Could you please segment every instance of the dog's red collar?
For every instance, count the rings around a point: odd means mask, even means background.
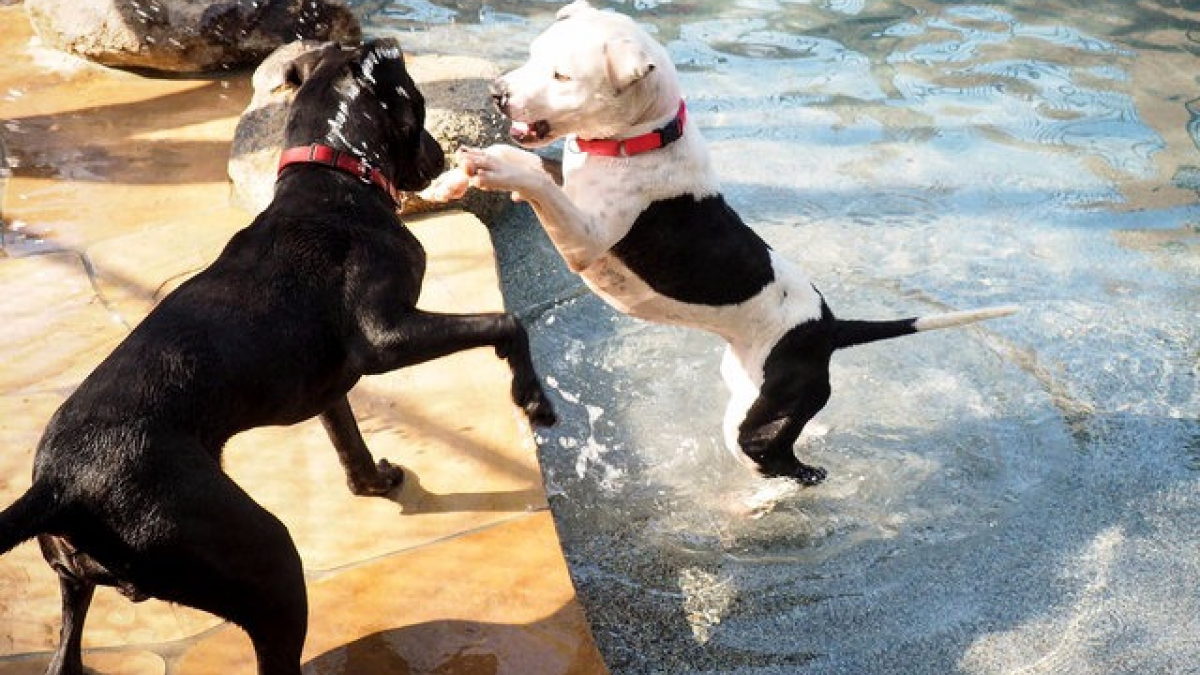
[[[687,116],[686,105],[681,99],[676,117],[664,126],[642,135],[624,139],[611,139],[591,140],[576,138],[575,144],[579,151],[589,154],[610,157],[628,157],[664,147],[679,139],[682,135]]]
[[[381,170],[342,151],[320,144],[288,148],[282,151],[278,168],[277,175],[290,165],[305,163],[314,163],[332,167],[350,174],[367,183],[373,184],[381,188],[396,205],[401,204],[400,193]]]

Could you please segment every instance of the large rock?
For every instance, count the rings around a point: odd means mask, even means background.
[[[362,36],[358,20],[340,0],[25,0],[26,11],[43,44],[109,66],[179,73],[207,72],[255,64],[282,45],[298,39],[356,41]]]
[[[251,101],[240,117],[234,133],[227,169],[232,185],[232,199],[237,206],[257,214],[271,201],[283,138],[283,134],[287,113],[296,89],[284,85],[287,66],[296,56],[327,44],[319,41],[296,41],[280,48],[264,59],[252,76],[253,93]]]
[[[442,146],[449,167],[454,165],[454,151],[463,146],[483,146],[508,140],[508,122],[492,107],[488,86],[499,70],[490,62],[470,57],[405,55],[407,67],[425,97],[427,105],[426,127]],[[307,41],[293,43],[280,48],[261,63],[253,75],[253,97],[240,119],[235,131],[228,168],[233,187],[233,200],[241,207],[255,213],[266,207],[272,197],[285,120],[295,90],[284,85],[287,63],[305,51],[320,47],[324,43]],[[471,212],[486,223],[491,223],[510,202],[506,193],[491,193],[471,189],[463,199],[450,205]],[[405,202],[401,213],[412,214],[436,210],[447,205],[423,202],[411,194]]]

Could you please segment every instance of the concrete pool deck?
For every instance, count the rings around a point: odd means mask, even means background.
[[[362,382],[351,396],[373,454],[403,464],[411,478],[393,499],[353,497],[319,422],[257,430],[235,437],[226,450],[225,467],[241,486],[288,525],[307,569],[310,612],[304,671],[311,673],[454,673],[462,675],[602,675],[607,673],[568,574],[550,513],[530,431],[508,398],[509,372],[490,350],[477,350]],[[34,449],[46,422],[60,403],[162,295],[206,264],[253,215],[231,206],[225,164],[236,119],[250,98],[249,73],[207,79],[156,79],[80,64],[35,48],[21,6],[0,7],[0,121],[12,174],[0,192],[3,238],[0,250],[0,353],[0,503],[8,504],[27,487]],[[253,656],[244,633],[210,615],[152,600],[135,605],[106,587],[98,591],[85,630],[85,665],[97,673],[131,675],[254,672]],[[430,264],[421,306],[458,312],[500,309],[502,304],[489,235],[477,218],[459,211],[410,219],[409,224],[428,249]],[[0,675],[42,674],[57,643],[60,603],[56,579],[32,541],[0,558]]]

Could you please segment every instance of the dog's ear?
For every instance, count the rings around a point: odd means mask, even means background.
[[[618,95],[625,91],[629,87],[647,77],[656,67],[651,57],[643,47],[632,39],[624,38],[607,42],[604,46],[604,54],[609,82]]]
[[[288,63],[284,74],[283,85],[299,88],[316,69],[327,52],[331,49],[337,49],[336,45],[328,45],[323,48],[305,52]]]
[[[566,19],[582,11],[593,9],[588,0],[577,0],[563,7],[556,13],[556,19],[561,20]]]

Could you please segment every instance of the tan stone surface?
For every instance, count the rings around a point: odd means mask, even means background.
[[[542,511],[448,541],[371,562],[330,576],[310,585],[310,630],[304,658],[306,674],[319,675],[350,673],[447,673],[503,675],[592,675],[606,672],[591,643],[584,616],[573,599],[574,594],[562,558],[556,553],[557,541],[550,513]],[[254,673],[247,637],[234,627],[224,627],[191,645],[178,662],[177,675]]]
[[[83,252],[93,243],[159,224],[180,214],[200,213],[227,204],[229,189],[225,173],[228,141],[250,88],[245,78],[156,80],[52,55],[29,44],[28,24],[18,7],[0,9],[0,53],[7,57],[0,65],[0,112],[13,173],[2,204],[4,218],[57,247]]]
[[[167,671],[165,662],[161,656],[150,652],[131,649],[118,652],[100,653],[89,655],[86,667],[90,675],[164,675]],[[38,655],[9,661],[0,661],[0,675],[43,675],[50,660],[48,656]]]
[[[391,499],[350,496],[335,454],[319,423],[256,430],[231,440],[225,465],[238,482],[288,525],[309,572],[311,605],[308,673],[605,674],[574,593],[555,537],[528,428],[509,398],[510,372],[490,349],[478,349],[393,374],[365,379],[350,395],[366,438],[376,457],[387,457],[409,469],[410,481]],[[162,296],[205,265],[251,216],[229,205],[224,166],[234,125],[250,91],[245,80],[153,80],[91,66],[47,67],[43,54],[29,48],[29,32],[19,7],[0,7],[0,134],[17,164],[0,202],[7,230],[0,255],[0,506],[7,505],[28,486],[35,445],[55,408]],[[207,614],[153,600],[136,604],[104,587],[99,589],[85,629],[85,665],[94,672],[115,675],[250,672],[253,656],[242,632]],[[57,581],[32,541],[0,557],[0,675],[41,674],[57,641],[59,610]],[[501,302],[488,233],[474,217],[458,212],[412,221],[412,229],[426,245],[430,260],[422,307],[459,312],[500,309]]]
[[[56,636],[59,595],[56,577],[42,560],[35,543],[29,542],[0,557],[0,653],[13,653],[46,648]],[[43,427],[65,396],[56,394],[0,395],[0,504],[7,505],[28,489],[34,452]],[[0,261],[0,272],[5,269],[9,261]]]
[[[114,315],[107,310],[94,291],[81,256],[71,253],[57,253],[24,258],[0,260],[0,297],[4,301],[3,319],[4,328],[0,340],[0,392],[58,389],[76,384],[127,332]]]
[[[222,202],[199,211],[177,213],[169,222],[145,224],[147,229],[136,230],[100,241],[86,248],[86,257],[95,270],[94,283],[109,310],[131,326],[140,321],[158,301],[182,281],[199,271],[218,255],[233,233],[245,227],[249,221],[248,215]]]

